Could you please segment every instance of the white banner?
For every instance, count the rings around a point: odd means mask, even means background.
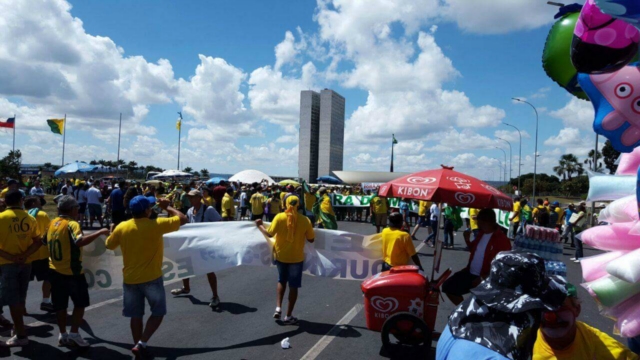
[[[189,224],[184,226],[178,231],[164,236],[164,251],[163,276],[165,282],[192,277],[241,265],[272,267],[272,249],[273,239],[267,240],[252,222],[221,222],[219,223]],[[305,255],[304,270],[308,274],[339,279],[362,280],[381,271],[382,262],[381,235],[366,236],[349,232],[315,229],[315,243],[305,245]],[[101,238],[83,249],[83,263],[90,288],[103,289],[121,288],[122,284],[122,274],[123,262],[120,250],[113,251],[106,249],[104,244],[105,238]]]

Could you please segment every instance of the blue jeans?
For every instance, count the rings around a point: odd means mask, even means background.
[[[454,231],[454,227],[453,222],[449,220],[445,220],[444,229],[444,246],[453,246],[454,242],[454,237],[453,233]]]
[[[124,293],[123,298],[124,307],[123,312],[123,317],[136,318],[143,318],[145,311],[145,298],[151,307],[151,316],[163,316],[167,314],[166,305],[166,297],[164,289],[163,277],[145,283],[137,284],[123,284]]]
[[[438,229],[438,221],[436,220],[431,220],[431,223],[430,223],[432,230],[432,234],[427,237],[426,240],[427,241],[433,240],[437,239]]]

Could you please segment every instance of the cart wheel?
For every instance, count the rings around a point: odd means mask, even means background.
[[[387,351],[392,351],[399,346],[403,345],[414,346],[414,347],[421,346],[428,349],[431,347],[432,331],[424,321],[410,312],[401,312],[395,314],[387,319],[383,325],[381,334],[383,346]]]

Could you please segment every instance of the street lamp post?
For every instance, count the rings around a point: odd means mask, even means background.
[[[502,138],[498,137],[496,138],[503,141],[505,141],[509,146],[509,181],[511,180],[512,176],[512,147],[510,142]]]
[[[519,134],[519,143],[520,141],[519,150],[518,170],[518,190],[521,191],[521,178],[520,180],[521,174],[521,169],[522,161],[521,156],[522,144],[522,140],[521,133],[519,129],[513,125],[503,122],[503,124],[514,128]]]
[[[536,181],[537,165],[537,161],[538,153],[537,155],[538,139],[538,130],[539,118],[537,110],[534,105],[524,100],[516,98],[511,98],[514,100],[520,102],[525,103],[531,106],[533,109],[535,113],[536,117],[536,132],[535,139],[534,162],[534,167],[533,188],[532,203],[534,203],[535,205],[536,191]]]
[[[499,176],[498,174],[498,180],[496,181],[500,181],[500,176],[503,176],[503,168],[500,160],[496,158],[492,158],[498,162],[499,172],[498,171]]]
[[[503,181],[506,181],[507,173],[507,163],[506,158],[507,158],[505,150],[499,147],[494,147],[497,149],[501,150],[503,152],[504,156],[504,176]]]

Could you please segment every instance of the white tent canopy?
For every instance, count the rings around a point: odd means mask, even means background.
[[[269,185],[275,184],[275,181],[270,177],[264,173],[260,171],[254,170],[246,170],[238,173],[231,177],[228,181],[235,182],[239,182],[247,184],[250,184],[255,182],[258,183],[262,182],[265,178],[268,181]]]
[[[152,177],[155,180],[176,179],[187,179],[192,177],[193,175],[189,173],[184,172],[177,170],[167,170],[163,172]]]

